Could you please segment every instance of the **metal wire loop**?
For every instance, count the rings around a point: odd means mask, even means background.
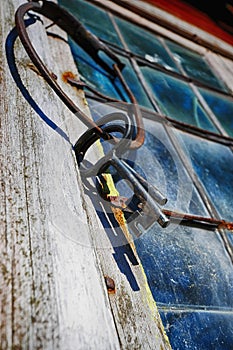
[[[125,81],[121,72],[124,66],[120,60],[107,45],[103,43],[94,35],[87,30],[79,21],[63,8],[56,4],[50,1],[43,2],[42,5],[37,2],[34,1],[21,5],[16,12],[15,17],[16,25],[20,39],[24,47],[30,58],[40,73],[51,87],[70,110],[74,114],[79,117],[82,122],[89,128],[93,129],[98,136],[108,140],[114,138],[106,132],[105,132],[75,104],[61,88],[38,55],[31,42],[26,29],[24,21],[25,14],[32,10],[37,13],[41,14],[51,20],[62,29],[79,45],[99,64],[107,71],[114,76],[118,76],[133,106],[137,129],[135,139],[132,139],[128,147],[132,149],[138,148],[143,144],[145,135],[144,130],[142,117],[136,99]],[[98,54],[99,50],[104,52],[115,62],[111,68]],[[115,138],[116,143],[120,141]]]
[[[17,11],[15,17],[16,25],[20,39],[26,51],[34,64],[42,76],[66,105],[89,129],[80,138],[75,145],[74,148],[77,160],[80,167],[81,174],[86,177],[96,176],[102,173],[111,165],[115,168],[122,178],[126,178],[132,185],[136,195],[141,202],[150,207],[153,218],[158,221],[161,226],[165,227],[169,224],[169,220],[157,205],[155,201],[159,202],[159,196],[152,197],[148,192],[149,186],[135,175],[132,169],[127,166],[119,157],[129,149],[136,149],[142,146],[145,137],[145,133],[141,113],[135,97],[124,79],[122,72],[124,66],[117,56],[113,53],[111,49],[99,40],[96,36],[91,33],[75,18],[67,11],[51,1],[46,1],[41,4],[37,2],[30,2],[20,6]],[[130,113],[126,114],[119,112],[111,113],[103,117],[96,123],[85,114],[80,109],[65,93],[60,87],[40,58],[34,48],[27,33],[24,21],[24,17],[30,10],[43,15],[51,20],[62,29],[79,45],[99,64],[109,73],[116,77],[118,77],[123,87],[131,102],[131,109]],[[113,146],[111,150],[95,164],[88,168],[83,165],[83,159],[88,148],[100,138],[112,142]],[[114,63],[111,68],[98,54],[100,50],[109,56]],[[123,138],[116,138],[111,134],[116,132],[121,133]],[[134,138],[134,121],[133,117],[135,118],[136,126],[136,135]],[[116,123],[118,121],[124,122],[123,126]]]
[[[85,132],[78,140],[74,146],[74,149],[81,174],[86,177],[96,176],[104,170],[104,168],[107,168],[109,160],[112,156],[113,152],[117,152],[118,155],[126,152],[131,141],[133,130],[131,122],[129,116],[123,113],[119,112],[114,112],[106,115],[97,121],[97,125],[104,131],[111,134],[112,133],[117,132],[122,134],[122,138],[118,144],[113,146],[112,150],[99,161],[94,165],[88,168],[83,164],[84,157],[87,151],[99,138],[94,129],[90,129]],[[115,124],[109,124],[115,121],[123,121],[125,125]]]
[[[232,230],[233,223],[215,219],[182,214],[166,210],[162,210],[157,206],[156,202],[161,205],[165,204],[167,200],[159,190],[148,184],[146,180],[138,175],[120,156],[125,153],[128,149],[138,149],[144,142],[145,134],[141,112],[135,97],[125,80],[122,73],[124,65],[112,50],[84,27],[80,21],[79,21],[63,8],[53,2],[46,0],[28,0],[28,2],[20,6],[16,12],[15,17],[16,27],[21,41],[27,53],[41,75],[64,103],[89,129],[79,138],[74,147],[81,174],[86,177],[97,176],[107,169],[111,164],[123,178],[127,178],[134,187],[135,195],[142,203],[144,208],[150,211],[148,216],[138,210],[132,214],[131,219],[132,227],[136,234],[141,235],[137,226],[138,223],[146,229],[156,219],[162,227],[166,227],[170,221],[179,221],[183,224],[193,225],[199,227],[210,227],[211,230],[216,228]],[[26,30],[24,19],[24,15],[32,16],[37,20],[42,20],[37,16],[33,15],[28,11],[33,11],[46,17],[63,30],[99,64],[103,68],[114,77],[118,77],[131,103],[131,113],[126,114],[119,112],[112,113],[103,117],[96,123],[79,108],[67,95],[56,82],[53,75],[44,64],[38,55],[32,44]],[[83,161],[88,148],[92,146],[99,139],[107,140],[113,144],[111,151],[93,165],[85,168]],[[232,141],[232,139],[221,136],[221,140],[218,140],[218,136],[209,132],[209,136],[225,144]],[[113,62],[112,66],[105,62],[98,52],[103,51]],[[123,135],[120,139],[112,135],[117,132]],[[132,132],[136,124],[136,135]],[[124,125],[116,123],[117,121],[123,121]],[[77,83],[75,81],[71,81],[72,85]],[[140,221],[136,220],[140,215]]]

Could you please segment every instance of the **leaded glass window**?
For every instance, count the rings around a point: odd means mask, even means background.
[[[232,207],[233,169],[232,139],[233,135],[233,98],[222,77],[217,74],[202,55],[189,49],[182,45],[123,18],[107,9],[98,7],[96,2],[90,2],[82,0],[59,0],[60,4],[70,10],[97,36],[111,47],[125,65],[122,73],[140,105],[145,122],[146,140],[143,147],[129,156],[137,169],[166,194],[168,201],[166,205],[168,209],[200,216],[211,217],[233,221]],[[155,223],[135,241],[135,245],[172,346],[175,349],[220,349],[229,350],[233,343],[233,304],[232,233],[223,229],[215,230],[172,224],[164,230]],[[69,41],[81,78],[87,83],[99,91],[120,101],[129,102],[119,81],[101,68],[73,42]],[[93,94],[86,92],[92,115],[97,119],[106,108],[105,104]],[[124,184],[118,184],[118,190],[128,194]]]

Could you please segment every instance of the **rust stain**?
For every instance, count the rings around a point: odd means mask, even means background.
[[[230,231],[233,231],[233,223],[222,221],[219,225],[218,229],[219,228],[221,228],[226,229]]]
[[[129,233],[128,231],[126,222],[123,211],[119,208],[117,208],[113,206],[111,206],[111,209],[113,213],[116,220],[121,228],[123,232],[127,238],[128,240],[129,238]]]
[[[107,290],[109,294],[114,294],[116,293],[116,289],[114,280],[110,277],[108,276],[104,276],[106,285],[107,286]]]
[[[67,71],[63,72],[62,76],[62,80],[66,83],[68,82],[68,79],[76,79],[76,75],[70,71]]]

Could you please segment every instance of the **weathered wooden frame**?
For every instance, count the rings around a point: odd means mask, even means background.
[[[2,349],[95,349],[170,348],[158,312],[136,253],[131,246],[134,257],[134,262],[127,260],[126,254],[121,257],[139,286],[137,291],[133,290],[125,273],[119,269],[114,256],[115,252],[88,198],[84,193],[72,148],[72,144],[85,129],[81,122],[71,114],[40,76],[30,61],[17,38],[15,44],[15,60],[19,75],[12,70],[14,78],[9,69],[5,51],[6,39],[8,47],[8,59],[10,58],[15,33],[9,35],[14,26],[14,13],[23,0],[3,0],[0,5],[1,29],[0,77],[1,81],[1,187],[1,275],[0,301],[1,313],[0,341]],[[69,47],[62,40],[47,37],[41,22],[37,22],[28,28],[32,40],[38,52],[70,97],[77,101],[80,107],[88,114],[88,107],[83,93],[67,85],[61,78],[67,70],[78,76]],[[115,280],[116,293],[108,295],[104,279],[106,274]],[[55,29],[58,34],[64,36],[59,30]]]

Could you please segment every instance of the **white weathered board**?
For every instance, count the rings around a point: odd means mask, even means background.
[[[128,265],[139,287],[136,292],[132,289],[125,274],[119,268],[113,255],[114,251],[89,199],[83,192],[83,188],[72,149],[72,145],[85,129],[81,122],[66,108],[35,70],[18,38],[15,43],[16,62],[22,82],[21,91],[17,86],[11,74],[6,59],[5,44],[8,37],[8,52],[11,52],[9,34],[14,26],[14,15],[16,8],[24,2],[20,0],[0,0],[0,35],[1,49],[0,54],[1,112],[1,189],[0,274],[0,349],[119,349],[169,349],[170,346],[164,333],[157,309],[150,292],[141,265],[134,265],[129,260]],[[61,40],[48,37],[41,22],[37,22],[28,29],[33,42],[42,58],[72,98],[88,113],[86,102],[82,92],[66,85],[61,78],[65,70],[77,74],[68,45]],[[104,280],[105,275],[112,277],[116,284],[116,293],[108,295]],[[40,108],[40,115],[31,107],[30,102]],[[21,95],[29,93],[28,101]]]

